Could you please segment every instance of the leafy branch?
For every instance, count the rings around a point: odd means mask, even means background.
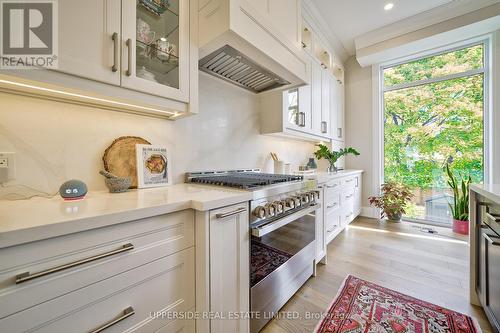
[[[330,150],[327,146],[322,144],[318,144],[318,150],[314,153],[315,157],[319,160],[321,159],[325,159],[329,161],[332,165],[336,163],[341,157],[350,154],[357,156],[361,155],[360,154],[357,150],[351,147],[345,148],[346,149],[341,149],[338,151]]]

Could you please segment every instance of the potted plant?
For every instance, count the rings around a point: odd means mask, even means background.
[[[459,181],[450,168],[448,163],[445,168],[445,171],[448,177],[448,184],[453,191],[454,198],[453,203],[449,203],[450,208],[453,218],[453,231],[460,234],[469,235],[469,188],[471,180],[470,174],[466,179],[459,173]]]
[[[374,196],[369,197],[369,204],[381,209],[381,218],[387,217],[388,221],[400,222],[402,216],[405,212],[406,205],[411,201],[413,195],[410,188],[406,185],[394,182],[388,182],[381,185],[381,190],[382,194],[378,197]]]
[[[314,153],[315,157],[319,160],[321,159],[325,159],[329,162],[329,166],[327,170],[329,173],[338,171],[335,165],[339,158],[345,155],[352,154],[356,156],[361,155],[358,151],[351,147],[339,150],[339,151],[330,150],[327,146],[322,144],[318,144],[318,150]]]

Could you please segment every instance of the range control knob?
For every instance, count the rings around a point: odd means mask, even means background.
[[[301,206],[302,202],[301,198],[300,196],[297,196],[293,197],[293,198],[295,205],[296,208],[300,206]]]
[[[272,204],[272,205],[275,209],[276,215],[279,214],[283,213],[285,208],[284,203],[280,201],[274,201]]]
[[[285,201],[285,206],[291,209],[294,209],[295,207],[295,200],[292,198],[287,198]]]
[[[253,211],[253,215],[258,218],[262,218],[266,217],[266,208],[262,206],[257,206]]]
[[[310,200],[309,194],[308,193],[304,193],[300,195],[301,202],[304,203],[308,203]]]
[[[269,203],[271,204],[267,204],[265,207],[268,216],[275,216],[276,214],[276,209],[273,204],[274,203]]]

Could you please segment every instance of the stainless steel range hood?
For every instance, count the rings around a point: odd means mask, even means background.
[[[291,40],[289,35],[285,35],[275,23],[263,14],[262,10],[256,2],[244,0],[206,0],[199,10],[198,32],[199,50],[199,67],[201,71],[222,79],[254,93],[258,93],[278,89],[288,89],[310,83],[310,66],[307,60],[298,40]]]
[[[285,86],[292,84],[291,83],[261,66],[257,64],[246,56],[229,45],[225,46],[209,54],[199,61],[199,69],[205,72],[225,80],[251,91],[257,93]]]

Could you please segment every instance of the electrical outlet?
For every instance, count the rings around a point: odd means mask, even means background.
[[[11,152],[0,152],[0,183],[4,183],[8,181],[8,180],[12,180],[15,179],[15,153]]]

